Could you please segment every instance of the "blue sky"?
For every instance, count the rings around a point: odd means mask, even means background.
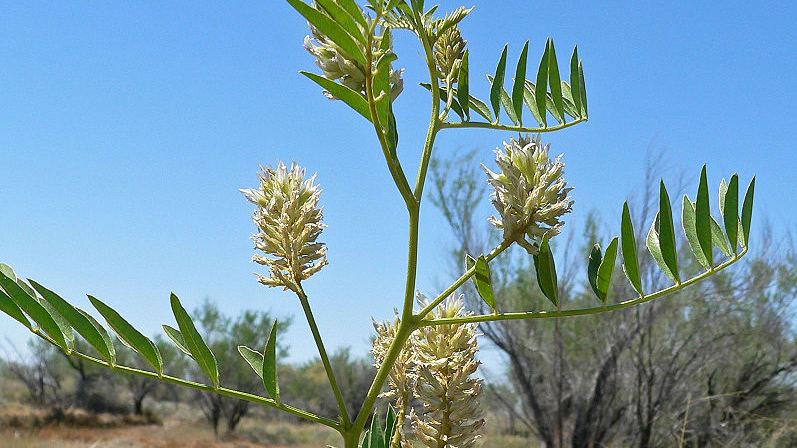
[[[207,296],[234,314],[245,308],[269,309],[277,316],[297,316],[287,337],[293,361],[307,360],[316,354],[295,296],[257,284],[253,275],[251,207],[237,190],[255,186],[258,165],[294,160],[318,173],[325,213],[330,265],[305,285],[329,347],[351,345],[356,355],[367,352],[372,317],[384,320],[400,302],[406,258],[406,215],[368,124],[339,102],[328,101],[298,70],[316,70],[311,56],[301,48],[307,25],[284,1],[262,2],[6,2],[0,21],[0,260],[88,310],[87,292],[107,302],[149,335],[173,320],[167,301],[172,291],[191,309]],[[581,235],[578,224],[589,210],[599,208],[616,233],[623,199],[640,189],[646,150],[666,151],[665,166],[673,173],[688,173],[690,197],[701,166],[706,162],[713,192],[720,178],[738,172],[744,185],[757,174],[756,218],[767,217],[778,231],[790,230],[797,214],[794,145],[797,135],[797,38],[793,29],[797,14],[794,2],[556,2],[482,1],[460,27],[470,46],[471,91],[486,100],[489,87],[482,74],[492,73],[505,42],[513,65],[525,40],[530,39],[530,72],[535,69],[548,35],[554,38],[562,66],[576,43],[584,63],[590,110],[590,122],[543,137],[563,156],[577,206],[568,229]],[[407,34],[396,36],[397,67],[405,67],[406,88],[395,104],[401,142],[398,151],[409,177],[413,179],[428,116],[428,93],[416,86],[425,76],[418,47]],[[419,289],[433,296],[449,279],[448,261],[443,252],[452,239],[438,213],[426,202],[422,212]],[[436,152],[444,157],[459,149],[478,149],[480,160],[490,163],[493,148],[512,135],[498,131],[442,132]],[[0,335],[20,344],[28,335],[8,317],[0,315]],[[440,10],[451,10],[460,4],[445,1]]]

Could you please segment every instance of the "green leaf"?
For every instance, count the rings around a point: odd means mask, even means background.
[[[606,250],[605,254],[598,270],[596,282],[597,286],[597,293],[599,298],[605,306],[617,256],[618,241],[618,237],[615,237],[610,243]]]
[[[370,110],[366,99],[359,93],[343,85],[313,73],[303,71],[299,72],[318,84],[323,88],[328,91],[336,98],[338,98],[369,121],[371,122]]]
[[[526,71],[527,63],[528,47],[529,41],[527,40],[524,45],[517,64],[512,92],[512,105],[519,124],[522,126],[522,120],[523,102]]]
[[[187,348],[185,340],[181,332],[177,329],[171,326],[167,325],[162,325],[163,330],[167,336],[175,345],[178,349],[187,355],[192,357],[191,351]]]
[[[588,118],[587,101],[586,89],[583,72],[582,62],[580,60],[578,64],[579,80],[580,88],[581,102],[582,118]]]
[[[497,66],[495,74],[491,83],[491,88],[490,99],[495,117],[495,123],[499,122],[501,94],[503,90],[508,44],[506,44],[503,50]]]
[[[49,302],[40,299],[39,303],[46,309],[58,326],[66,341],[68,349],[66,353],[70,355],[74,346],[75,337],[74,332],[71,326],[67,321]],[[36,297],[35,292],[30,296]],[[21,283],[21,280],[17,281]]]
[[[263,378],[263,370],[264,358],[263,354],[250,348],[242,345],[237,347],[240,354],[246,361],[258,376],[258,377]]]
[[[394,160],[397,159],[397,154],[398,136],[396,120],[393,111],[392,107],[392,103],[388,101],[387,130],[387,141],[389,153],[390,153]]]
[[[675,274],[671,270],[668,264],[666,263],[661,250],[660,243],[660,237],[658,229],[660,220],[658,212],[655,219],[652,224],[647,236],[646,243],[648,249],[655,261],[666,275],[675,282],[678,283],[678,279]]]
[[[337,3],[339,3],[355,21],[365,28],[367,28],[368,24],[363,15],[359,7],[354,0],[337,0]]]
[[[551,94],[555,107],[554,116],[560,124],[564,122],[564,109],[561,88],[561,83],[553,39],[549,38],[548,41],[549,50],[548,61],[548,76]]]
[[[471,95],[469,95],[469,107],[487,120],[488,122],[492,122],[493,120],[490,110],[487,104]]]
[[[572,91],[570,85],[565,81],[561,81],[561,87],[563,102],[564,112],[574,118],[578,119],[579,115],[573,101]]]
[[[547,85],[549,64],[548,60],[549,56],[549,39],[546,43],[546,46],[538,70],[535,88],[535,95],[538,114],[542,120],[541,124],[545,127],[547,127],[547,115],[545,102],[547,95]]]
[[[682,226],[691,250],[698,262],[707,270],[711,269],[711,265],[705,257],[705,255],[702,249],[697,234],[696,225],[695,206],[684,194],[682,209]]]
[[[621,223],[621,242],[624,272],[630,283],[640,296],[644,296],[642,289],[636,247],[635,236],[627,202],[625,202],[623,208]]]
[[[290,5],[314,26],[324,35],[339,46],[342,50],[358,62],[364,67],[367,65],[365,56],[358,45],[354,38],[347,33],[345,29],[325,14],[299,0],[286,0]]]
[[[276,345],[278,321],[275,319],[274,323],[272,327],[265,345],[264,353],[263,372],[263,379],[266,390],[272,398],[278,403],[280,402],[279,385],[277,375]]]
[[[110,335],[106,329],[89,313],[75,306],[76,311],[85,317],[95,328],[102,338],[104,343],[109,349],[110,355],[113,361],[111,361],[111,365],[115,365],[116,357],[116,350]]]
[[[362,31],[358,27],[353,17],[335,1],[331,0],[315,0],[316,3],[325,10],[332,19],[352,37],[360,42],[363,46],[367,43]]]
[[[392,405],[388,404],[387,407],[387,412],[385,429],[384,436],[384,446],[389,448],[392,437],[394,433],[397,421],[397,416],[395,411]]]
[[[5,272],[0,271],[0,285],[10,299],[36,323],[54,342],[59,347],[66,352],[70,351],[66,338],[58,324],[51,315],[34,296],[29,295],[27,291],[18,284],[16,276],[12,270],[11,274],[13,278],[8,276]]]
[[[543,293],[557,308],[559,308],[557,279],[554,259],[549,246],[548,237],[546,233],[541,241],[538,252],[533,257],[538,284]]]
[[[384,434],[382,430],[381,426],[379,422],[379,418],[374,414],[371,421],[369,448],[385,448],[384,439]]]
[[[676,279],[676,283],[680,283],[677,264],[677,252],[672,213],[670,204],[670,200],[663,181],[660,181],[660,188],[659,213],[659,233],[658,237],[659,245],[663,259]]]
[[[103,317],[109,326],[123,343],[137,352],[155,369],[159,376],[163,374],[163,362],[159,351],[157,347],[152,341],[137,330],[114,310],[98,299],[90,295],[87,296],[92,304]]]
[[[536,98],[534,93],[535,85],[529,81],[526,81],[524,91],[524,103],[540,126],[543,126],[543,120],[537,108]]]
[[[713,266],[713,250],[711,230],[711,219],[706,169],[704,164],[701,173],[695,207],[695,219],[697,238],[706,260],[709,266]]]
[[[596,295],[600,298],[599,288],[597,283],[598,271],[601,264],[602,258],[602,254],[600,244],[596,242],[591,249],[588,261],[588,279],[591,286]]]
[[[732,253],[725,236],[718,222],[712,217],[711,220],[711,227],[712,241],[715,246],[719,248],[721,252],[729,258],[733,256],[733,253]]]
[[[520,121],[518,116],[516,115],[512,101],[507,91],[502,88],[501,93],[500,99],[505,111],[506,111],[507,115],[513,123],[513,124],[518,125]],[[488,77],[489,80],[489,74]]]
[[[575,45],[573,51],[570,63],[570,81],[574,106],[578,116],[573,118],[578,118],[582,116],[581,97],[581,87],[579,75],[577,45]]]
[[[459,103],[465,115],[465,120],[470,122],[469,107],[470,109],[469,92],[469,84],[468,61],[468,50],[466,49],[463,55],[459,72],[456,94]]]
[[[474,274],[471,278],[480,296],[489,307],[494,311],[496,310],[496,306],[491,283],[491,276],[488,263],[482,254],[475,260],[470,256],[466,254],[466,268],[469,270],[475,266],[475,270]]]
[[[751,224],[753,200],[755,184],[755,177],[753,177],[746,191],[745,196],[743,201],[741,218],[743,242],[745,247],[748,247]]]
[[[107,361],[113,366],[115,363],[115,350],[113,344],[107,331],[94,320],[90,320],[87,316],[62,298],[57,294],[34,281],[35,280],[28,279],[33,288],[62,316],[69,325],[73,328]]]
[[[739,227],[738,223],[739,219],[738,214],[738,175],[734,174],[731,178],[730,183],[726,188],[726,194],[720,199],[722,207],[721,212],[726,233],[734,254],[738,254],[738,233]]]
[[[16,320],[22,324],[30,330],[32,330],[32,326],[19,307],[1,288],[0,290],[0,311],[2,311]]]
[[[178,324],[179,329],[185,341],[185,346],[188,350],[201,369],[211,381],[215,389],[219,387],[219,374],[216,359],[214,355],[200,335],[190,317],[175,294],[171,294],[170,299],[172,310]]]

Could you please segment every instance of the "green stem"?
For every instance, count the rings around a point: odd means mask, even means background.
[[[442,292],[416,315],[421,317],[425,316],[444,300],[471,277],[475,274],[475,266],[466,271],[466,272],[446,289]],[[492,250],[484,259],[488,262],[492,260],[511,246],[512,242],[508,240],[504,240],[501,244]]]
[[[329,361],[329,357],[324,347],[324,343],[313,316],[313,312],[310,308],[310,303],[307,299],[307,294],[305,294],[301,284],[299,284],[299,290],[296,294],[302,304],[302,310],[304,310],[304,315],[307,319],[307,325],[309,326],[315,340],[315,344],[318,349],[318,353],[321,357],[321,361],[324,365],[324,369],[327,373],[327,379],[329,379],[329,385],[332,386],[332,391],[335,395],[335,399],[338,403],[338,407],[344,426],[348,426],[352,422],[349,418],[349,414],[346,410],[346,403],[343,399],[338,382],[335,378],[335,372],[332,371],[332,365]]]
[[[402,320],[399,324],[395,338],[391,344],[385,356],[369,389],[368,393],[359,413],[350,430],[362,431],[384,383],[398,356],[401,352],[408,337],[417,327],[417,323],[411,322],[411,320]]]
[[[451,129],[474,128],[478,128],[510,131],[517,132],[538,133],[555,131],[567,128],[588,120],[585,118],[578,118],[580,119],[554,126],[541,128],[533,128],[511,125],[506,125],[483,122],[459,122],[455,123],[451,122],[444,122],[439,124],[439,129]]]
[[[420,326],[424,326],[481,322],[554,318],[596,314],[622,309],[647,302],[682,289],[707,277],[735,263],[747,252],[746,247],[741,253],[712,269],[685,281],[648,295],[642,295],[637,298],[611,305],[590,308],[567,310],[527,312],[515,312],[484,315],[467,316],[452,318],[444,318],[431,320],[427,319],[420,321]]]

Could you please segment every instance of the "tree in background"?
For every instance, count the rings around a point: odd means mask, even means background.
[[[793,301],[797,292],[795,251],[763,233],[760,247],[753,259],[731,271],[672,295],[669,299],[601,316],[585,316],[568,320],[481,323],[480,330],[508,359],[510,391],[491,388],[500,403],[548,448],[604,446],[608,441],[643,448],[679,445],[700,447],[758,445],[797,398],[794,380],[797,369]],[[466,253],[482,253],[490,236],[483,233],[473,215],[484,195],[470,154],[444,161],[432,161],[433,201],[449,223],[457,242],[451,256],[458,266]],[[519,258],[492,264],[493,286],[508,309],[536,309],[546,301],[536,282],[534,265]],[[590,247],[571,238],[559,247],[566,261],[559,283],[559,299],[580,308],[595,300],[585,279],[579,284],[577,273],[584,268],[573,253],[589,253]],[[658,287],[667,281],[652,259],[642,259],[639,267],[645,283]],[[702,268],[682,242],[678,257],[680,268],[691,276]],[[618,303],[638,296],[630,285],[616,278],[610,287]],[[586,220],[584,241],[600,241],[600,219],[594,214]],[[652,195],[649,191],[641,197],[642,221],[652,218]],[[489,311],[478,298],[469,305],[480,311]],[[652,185],[649,168],[645,185]],[[636,241],[645,241],[645,235],[637,234]],[[471,291],[466,297],[479,297]],[[685,409],[691,403],[691,414]]]

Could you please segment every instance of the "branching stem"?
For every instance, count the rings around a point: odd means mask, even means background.
[[[520,320],[553,318],[597,314],[621,309],[641,304],[680,290],[705,278],[735,263],[747,252],[747,247],[744,250],[730,259],[712,269],[702,273],[690,279],[648,295],[642,295],[637,298],[611,305],[589,308],[567,310],[524,312],[516,312],[468,316],[452,318],[444,318],[431,320],[425,319],[420,322],[420,326],[424,326],[465,323],[510,320]]]

